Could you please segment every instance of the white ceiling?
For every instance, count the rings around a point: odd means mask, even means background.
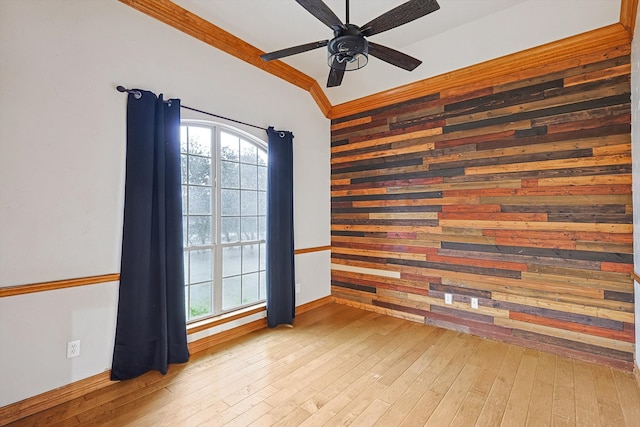
[[[326,60],[326,49],[322,48],[285,58],[284,62],[317,80],[332,104],[338,104],[474,64],[615,23],[619,21],[621,0],[438,0],[441,9],[415,21],[371,37],[371,41],[393,48],[422,60],[422,64],[411,73],[371,57],[365,69],[345,73],[341,87],[325,88],[329,69]],[[293,0],[173,0],[179,5],[264,51],[269,52],[306,43],[330,39],[333,32]],[[407,0],[350,0],[350,22],[362,25]],[[324,0],[337,16],[345,22],[345,0]]]

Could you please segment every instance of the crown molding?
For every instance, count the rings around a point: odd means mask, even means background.
[[[118,0],[121,2],[180,31],[267,72],[311,93],[322,112],[326,115],[331,107],[330,102],[315,80],[309,76],[280,61],[265,62],[259,56],[265,52],[191,12],[168,0]]]
[[[625,28],[629,34],[630,38],[633,38],[637,14],[638,4],[638,0],[622,0],[621,3],[620,18],[620,22]]]
[[[402,102],[419,97],[458,87],[485,87],[501,83],[506,83],[552,72],[568,67],[581,65],[610,57],[620,56],[628,53],[624,46],[630,46],[629,32],[619,23],[611,25],[501,57],[490,60],[409,84],[337,105],[331,108],[328,118],[335,119]]]
[[[635,24],[639,0],[621,0],[620,22],[598,29],[474,65],[333,106],[320,86],[313,78],[280,61],[263,62],[259,57],[264,52],[169,0],[118,0],[123,3],[170,26],[309,92],[321,111],[327,118],[334,119],[408,100],[419,96],[457,87],[512,81],[554,71],[555,67],[579,65],[599,60],[603,56],[610,57],[628,54]]]

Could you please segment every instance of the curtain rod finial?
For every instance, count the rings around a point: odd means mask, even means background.
[[[142,93],[138,90],[133,90],[127,89],[124,87],[120,85],[119,85],[116,87],[117,91],[118,91],[122,93],[126,92],[127,93],[133,94],[135,99],[139,99],[142,97]]]

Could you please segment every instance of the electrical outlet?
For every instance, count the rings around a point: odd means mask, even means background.
[[[301,285],[300,283],[296,283],[295,287],[296,291],[296,293],[300,293],[301,289]]]
[[[445,293],[444,296],[445,304],[452,304],[453,302],[453,295],[448,293]]]
[[[72,341],[68,342],[67,349],[67,359],[76,357],[80,355],[80,340],[74,340],[76,341]]]
[[[478,309],[478,298],[472,297],[470,302],[472,310],[473,309]]]

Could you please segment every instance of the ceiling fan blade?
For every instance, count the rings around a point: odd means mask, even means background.
[[[344,61],[340,63],[335,59],[334,59],[328,78],[327,87],[336,87],[341,85],[344,75],[347,63]]]
[[[369,42],[369,54],[381,60],[406,70],[411,71],[421,64],[421,60],[417,59],[398,51],[381,45]]]
[[[374,35],[405,24],[435,11],[439,9],[440,7],[436,0],[411,0],[379,16],[361,27],[362,34],[366,36]]]
[[[328,6],[321,0],[295,0],[304,8],[319,20],[333,30],[344,29],[345,26],[342,22]]]
[[[327,46],[329,40],[323,40],[325,41],[320,41],[301,45],[288,48],[260,55],[260,57],[264,62],[269,61],[301,53],[322,47]]]

